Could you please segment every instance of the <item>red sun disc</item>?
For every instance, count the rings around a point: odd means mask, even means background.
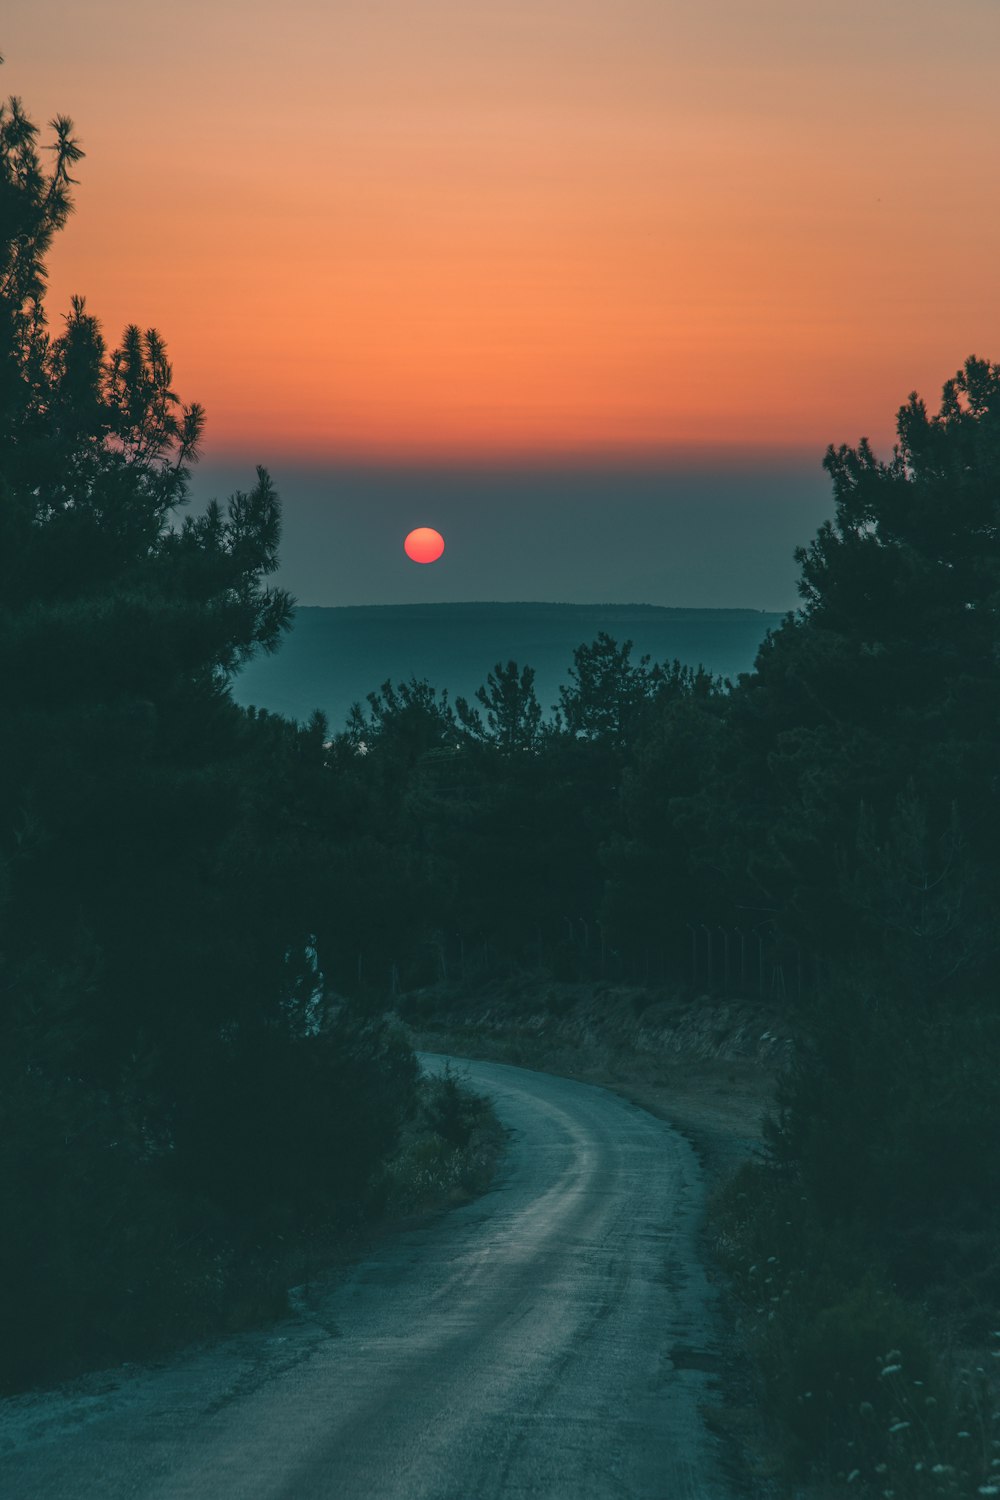
[[[403,548],[410,559],[421,564],[429,564],[439,559],[445,550],[445,544],[442,536],[437,530],[427,527],[413,529],[405,539]]]

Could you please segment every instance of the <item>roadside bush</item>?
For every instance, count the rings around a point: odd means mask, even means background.
[[[928,1194],[945,1207],[970,1198],[982,1206],[1000,1197],[1000,1142],[995,1113],[997,1070],[1000,1065],[1000,1014],[953,998],[937,1012],[921,1010],[884,992],[874,995],[845,990],[809,1023],[815,1044],[783,1091],[779,1139],[785,1143],[785,1153],[800,1162],[811,1186],[834,1213],[846,1207],[872,1216],[881,1204],[886,1218],[900,1214],[925,1220]],[[841,1150],[844,1139],[860,1148],[860,1157]]]
[[[205,1052],[203,1085],[179,1111],[170,1170],[258,1237],[329,1228],[365,1198],[368,1187],[396,1142],[405,1117],[415,1106],[416,1061],[404,1039],[386,1025],[342,1009],[317,1036],[291,1037],[269,1030],[240,1033]]]
[[[504,1133],[488,1100],[462,1085],[449,1065],[441,1075],[421,1078],[418,1084],[419,1105],[409,1120],[399,1146],[385,1168],[376,1191],[382,1212],[404,1214],[427,1211],[445,1204],[463,1203],[487,1189],[504,1146]]]
[[[321,1036],[292,1038],[273,1032],[252,1042],[242,1037],[203,1052],[198,1088],[177,1111],[171,1138],[153,1137],[140,1108],[77,1080],[6,1066],[0,1075],[0,1390],[13,1391],[126,1359],[149,1357],[192,1340],[216,1336],[281,1314],[287,1307],[289,1253],[335,1241],[372,1207],[371,1189],[416,1103],[416,1061],[404,1040],[387,1026],[342,1012]]]
[[[820,1475],[852,1486],[851,1492],[908,1500],[1000,1494],[1000,1396],[986,1368],[956,1371],[937,1342],[921,1308],[901,1297],[860,1225],[825,1221],[794,1172],[771,1163],[744,1166],[717,1197],[712,1218],[717,1253],[742,1307],[741,1319],[761,1382],[762,1404],[779,1433],[790,1476]]]
[[[846,986],[811,1023],[813,1045],[779,1089],[779,1115],[769,1131],[773,1159],[793,1172],[825,1231],[848,1223],[887,1267],[902,1294],[949,1306],[965,1322],[964,1335],[980,1340],[993,1329],[1000,1282],[1000,1126],[997,1119],[997,1080],[1000,1075],[1000,1015],[980,1002],[952,1000],[946,1014],[895,1000],[888,985],[876,999],[856,986]]]
[[[448,1063],[443,1074],[428,1080],[423,1101],[423,1110],[432,1130],[446,1142],[459,1150],[463,1150],[468,1144],[481,1112],[481,1099],[462,1087]]]

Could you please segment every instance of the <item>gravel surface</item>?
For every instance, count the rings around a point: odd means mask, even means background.
[[[65,1390],[0,1402],[0,1493],[23,1500],[139,1500],[479,1500],[531,1496],[544,1500],[729,1500],[722,1451],[700,1417],[715,1362],[710,1291],[697,1256],[697,1222],[703,1195],[700,1167],[691,1146],[667,1124],[604,1089],[503,1064],[453,1062],[477,1089],[490,1095],[512,1139],[505,1163],[489,1194],[418,1229],[394,1236],[280,1325],[178,1358],[163,1370],[114,1370]],[[427,1068],[444,1066],[442,1058],[424,1057]]]

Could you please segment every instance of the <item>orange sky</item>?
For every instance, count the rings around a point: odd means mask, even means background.
[[[985,0],[545,0],[369,0],[349,5],[300,0],[265,7],[248,0],[175,0],[169,8],[111,0],[13,0],[4,13],[2,91],[19,93],[37,120],[69,112],[85,145],[77,212],[52,255],[52,318],[78,290],[114,336],[127,320],[157,326],[169,341],[179,392],[208,406],[208,453],[387,460],[550,457],[648,458],[684,447],[794,447],[820,453],[828,440],[889,439],[895,408],[913,386],[935,400],[942,382],[970,352],[1000,360],[1000,199],[998,192],[1000,4]]]

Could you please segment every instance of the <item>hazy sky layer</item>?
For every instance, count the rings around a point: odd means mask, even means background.
[[[988,0],[654,0],[371,0],[138,4],[131,0],[13,0],[4,7],[2,83],[39,119],[69,112],[85,145],[76,215],[52,255],[53,312],[81,291],[113,335],[128,321],[160,327],[173,355],[178,392],[208,406],[208,457],[455,463],[521,456],[659,465],[678,450],[791,448],[814,461],[830,438],[889,440],[895,408],[914,386],[933,396],[968,353],[999,357],[997,145],[1000,134],[1000,4]],[[314,497],[315,524],[330,520]]]
[[[305,605],[340,605],[484,600],[641,603],[686,607],[743,607],[780,611],[797,606],[795,545],[808,543],[832,507],[828,482],[819,465],[777,464],[761,470],[681,469],[623,472],[398,471],[307,469],[278,461],[272,469],[285,509],[279,580]],[[196,474],[195,503],[250,486],[254,477],[251,466],[205,465]],[[402,552],[406,531],[424,524],[438,528],[447,540],[444,558],[426,567],[412,563]]]

